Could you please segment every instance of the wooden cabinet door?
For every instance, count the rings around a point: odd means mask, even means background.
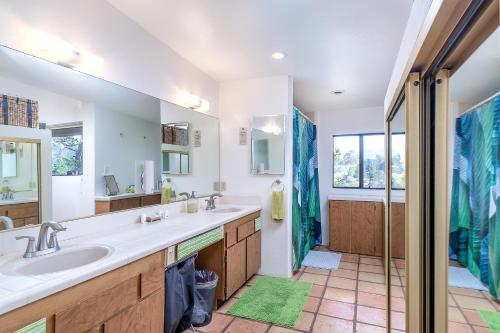
[[[394,203],[394,201],[391,205],[391,254],[393,258],[404,258],[405,246],[405,203]]]
[[[369,255],[375,255],[377,249],[382,240],[380,232],[380,223],[383,222],[383,205],[379,202],[371,202],[353,201],[351,204],[351,230],[352,252],[355,253]]]
[[[246,280],[246,238],[226,250],[226,299],[228,298],[244,284]]]
[[[351,201],[330,201],[329,206],[329,246],[330,250],[344,252],[348,253],[351,252]]]
[[[247,249],[246,276],[246,280],[250,279],[253,275],[257,273],[260,268],[261,264],[261,232],[260,230],[247,238]]]
[[[104,327],[104,333],[134,333],[138,332],[145,333],[163,333],[164,320],[163,315],[164,302],[163,291],[159,290],[131,307],[105,322]]]
[[[125,199],[111,200],[110,206],[111,205],[110,211],[114,212],[117,211],[125,210],[130,209],[137,208],[141,206],[141,198],[139,197],[136,197],[132,198],[127,198]]]

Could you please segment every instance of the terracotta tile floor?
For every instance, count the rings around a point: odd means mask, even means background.
[[[198,328],[196,332],[211,333],[287,333],[307,332],[316,333],[370,333],[385,332],[386,319],[385,288],[382,283],[383,279],[382,260],[377,257],[347,254],[342,254],[339,270],[329,270],[305,267],[295,274],[292,279],[313,282],[311,293],[294,329],[286,328],[265,323],[236,317],[226,314],[228,310],[256,280],[255,276],[215,313],[211,324],[205,327]],[[500,310],[500,305],[487,297],[487,293],[466,289],[449,287],[449,331],[455,333],[468,332],[474,333],[490,332],[475,309]],[[392,305],[392,328],[394,333],[405,331],[405,302],[403,297],[405,279],[404,260],[394,259],[392,265],[393,294]]]

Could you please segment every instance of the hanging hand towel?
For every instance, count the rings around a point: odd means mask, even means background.
[[[284,220],[284,192],[285,191],[282,190],[278,191],[273,191],[272,194],[272,219],[276,221],[280,221]]]

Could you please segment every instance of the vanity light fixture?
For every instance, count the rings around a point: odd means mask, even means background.
[[[196,95],[185,92],[182,92],[178,98],[178,104],[179,104],[187,108],[200,112],[205,112],[209,111],[210,105],[210,103],[206,100],[202,99]]]
[[[281,51],[277,51],[273,53],[272,53],[271,57],[276,60],[281,60],[287,57],[287,54]]]
[[[337,95],[341,95],[345,93],[345,90],[335,89],[337,90],[334,90],[330,91],[330,94]]]
[[[41,58],[65,67],[69,68],[89,74],[98,74],[102,73],[103,67],[103,59],[88,51],[78,48],[70,43],[48,33],[38,30],[34,30],[31,34],[32,40],[31,45],[33,54]]]

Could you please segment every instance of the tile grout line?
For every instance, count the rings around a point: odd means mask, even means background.
[[[358,256],[357,270],[356,277],[355,296],[355,300],[353,324],[353,331],[354,333],[356,332],[357,324],[357,320],[358,300],[358,292],[359,276],[360,272],[359,267],[360,269],[360,262],[361,260]]]
[[[451,296],[459,311],[461,313],[465,320],[467,325],[471,328],[474,333],[475,331],[475,330],[471,323],[470,323],[468,319],[463,311],[463,309],[456,300],[453,294],[454,293],[448,292],[448,296],[449,294]],[[447,323],[448,325],[450,321],[449,316],[449,305],[447,310],[448,312],[448,323]]]

